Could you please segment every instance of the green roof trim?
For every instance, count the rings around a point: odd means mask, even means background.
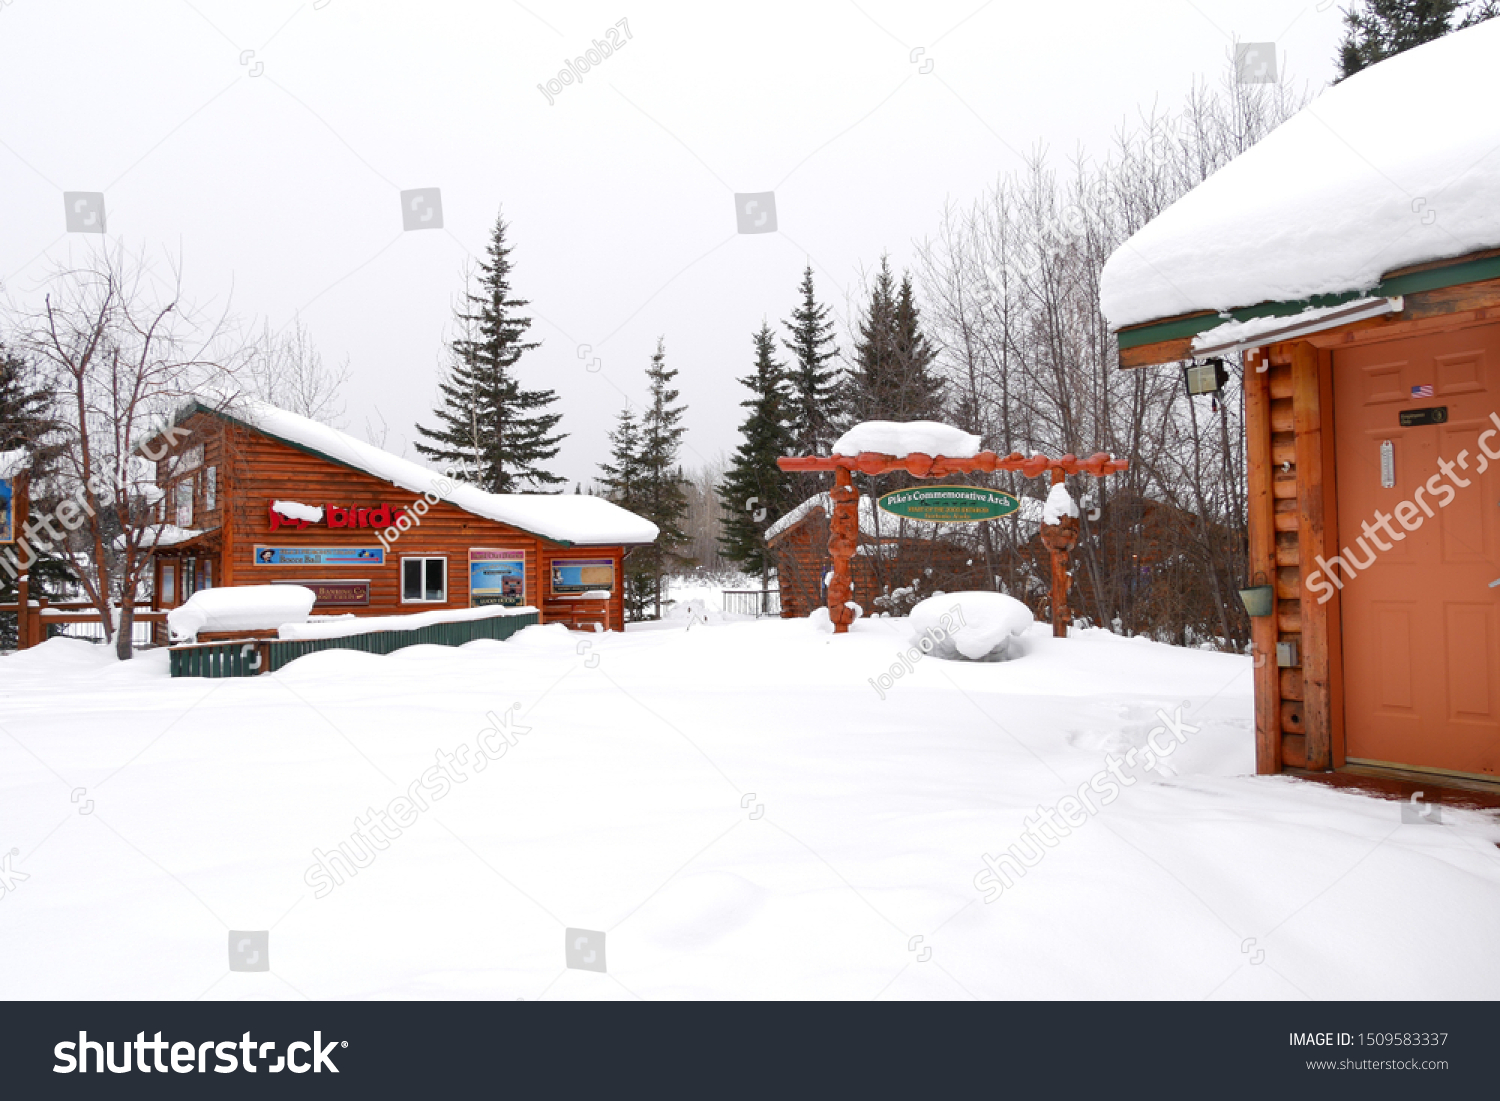
[[[1309,309],[1337,306],[1364,297],[1391,297],[1439,289],[1462,284],[1500,278],[1500,255],[1459,262],[1388,278],[1369,291],[1353,290],[1337,294],[1318,295],[1296,301],[1272,302],[1227,311],[1230,316],[1208,313],[1149,324],[1116,333],[1119,350],[1197,335],[1232,320],[1241,321],[1267,317],[1294,316]]]

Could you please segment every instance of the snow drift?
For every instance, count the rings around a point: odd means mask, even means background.
[[[1017,640],[1033,625],[1034,617],[1025,604],[1005,594],[989,592],[962,592],[936,595],[920,602],[910,611],[909,622],[913,632],[912,643],[917,645],[923,637],[937,638],[939,631],[945,636],[932,647],[931,656],[952,660],[1002,661],[1021,656]]]
[[[243,631],[276,629],[287,623],[307,620],[316,599],[315,591],[299,585],[259,585],[209,589],[196,592],[181,606],[170,611],[167,618],[169,632],[173,641],[193,641],[200,631]]]

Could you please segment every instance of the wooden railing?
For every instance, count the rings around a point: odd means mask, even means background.
[[[779,588],[765,590],[723,591],[723,609],[725,613],[764,617],[779,617],[781,613]]]
[[[92,624],[100,626],[102,636],[103,622],[99,609],[87,601],[68,601],[52,603],[46,597],[29,601],[24,608],[20,603],[0,604],[0,612],[18,615],[17,649],[24,649],[38,644],[47,638],[47,627],[54,625]],[[136,605],[133,621],[137,624],[165,624],[167,615],[166,611],[155,611],[148,605]]]

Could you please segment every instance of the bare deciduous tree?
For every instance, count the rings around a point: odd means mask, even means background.
[[[114,641],[120,659],[131,657],[133,610],[146,584],[151,551],[171,528],[157,480],[157,462],[173,460],[182,435],[170,429],[170,415],[186,398],[230,391],[238,359],[226,313],[213,314],[183,301],[180,266],[170,260],[162,271],[118,244],[102,250],[82,266],[60,265],[43,284],[40,304],[22,312],[16,326],[29,353],[47,371],[57,392],[62,448],[52,495],[60,503],[35,526],[65,549],[85,594],[101,615],[106,642]]]
[[[300,318],[295,318],[290,328],[273,333],[267,324],[247,360],[241,379],[242,387],[255,397],[282,408],[336,428],[345,428],[345,406],[341,393],[353,374],[348,359],[335,368],[325,366],[307,328]]]
[[[1246,550],[1240,382],[1237,375],[1214,403],[1186,397],[1178,370],[1119,370],[1113,337],[1099,309],[1100,274],[1110,254],[1155,215],[1294,112],[1306,98],[1287,85],[1240,85],[1230,77],[1218,91],[1198,83],[1176,115],[1152,111],[1118,132],[1111,154],[1098,164],[1080,157],[1060,174],[1039,149],[1023,171],[1003,178],[968,210],[947,209],[938,231],[918,249],[926,318],[954,399],[949,415],[997,451],[1091,452],[1102,448],[1130,461],[1130,471],[1101,481],[1083,477],[1071,488],[1086,501],[1082,538],[1075,553],[1075,607],[1094,621],[1183,643],[1218,638],[1223,645],[1243,645],[1249,629],[1232,591],[1243,583]],[[1022,598],[1034,588],[1035,560],[1024,548],[1028,527],[1005,521],[981,524],[967,538],[997,585]],[[1044,496],[1047,487],[1010,474],[976,479],[1023,495]]]

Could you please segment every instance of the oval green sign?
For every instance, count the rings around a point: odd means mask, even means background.
[[[1003,517],[1019,510],[1019,500],[1010,493],[983,487],[940,485],[936,486],[920,486],[894,491],[881,496],[877,502],[881,510],[897,516],[920,521],[940,523],[971,523]]]

